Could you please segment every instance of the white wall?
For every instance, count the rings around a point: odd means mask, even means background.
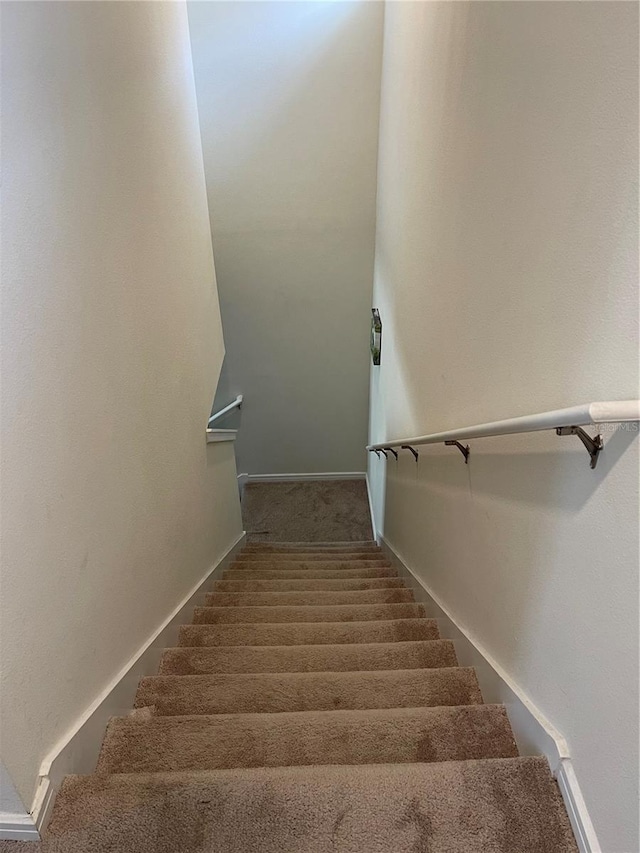
[[[0,760],[0,815],[10,815],[23,814],[25,811],[25,807],[13,784],[5,765]]]
[[[638,397],[638,216],[638,6],[631,3],[430,2],[387,4],[385,29],[374,303],[380,308],[383,323],[382,366],[372,371],[371,440],[420,434],[596,400]],[[580,784],[605,853],[638,851],[638,439],[634,432],[605,432],[606,448],[593,472],[580,442],[551,433],[474,441],[469,467],[455,448],[422,447],[418,467],[406,451],[397,463],[369,459],[378,524],[391,544],[568,740]]]
[[[382,2],[197,2],[188,4],[211,219],[227,354],[218,400],[220,407],[241,392],[245,398],[237,447],[239,470],[251,473],[364,471],[368,404],[368,344],[374,252],[376,172],[383,6]]]
[[[2,54],[3,113],[2,472],[2,757],[26,805],[31,802],[41,759],[241,532],[232,444],[206,445],[204,430],[224,353],[214,272],[186,11],[181,3],[8,3],[3,3]]]

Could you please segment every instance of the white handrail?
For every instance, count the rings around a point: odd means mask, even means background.
[[[243,395],[241,394],[236,397],[234,401],[229,404],[219,411],[215,413],[210,417],[208,421],[208,426],[214,422],[222,417],[229,412],[236,408],[241,408],[243,401]]]
[[[421,436],[389,441],[367,446],[367,451],[405,445],[423,445],[443,442],[447,440],[459,440],[546,430],[566,426],[580,426],[604,423],[633,422],[640,421],[640,399],[617,402],[595,402],[574,407],[508,419]]]
[[[398,447],[409,448],[416,446],[448,442],[454,443],[458,441],[492,436],[516,434],[551,429],[557,430],[606,423],[640,422],[640,400],[626,400],[628,401],[594,402],[568,408],[513,418],[420,436],[394,440],[368,445],[367,451],[381,451]],[[595,467],[594,457],[592,453],[592,467]],[[569,434],[564,431],[558,434]]]

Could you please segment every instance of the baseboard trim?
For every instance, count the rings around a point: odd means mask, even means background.
[[[378,542],[378,534],[376,528],[375,517],[374,513],[372,496],[371,491],[369,477],[368,472],[365,476],[366,483],[367,497],[369,507],[371,528],[372,530],[372,537],[374,541]]]
[[[248,480],[249,475],[245,473],[237,474],[237,478],[240,500],[241,502],[242,500],[245,486]]]
[[[320,480],[362,480],[366,479],[366,472],[324,472],[320,473],[294,473],[272,474],[254,474],[242,473],[238,475],[238,480],[242,487],[249,482],[278,482]]]
[[[89,774],[93,772],[109,718],[128,713],[132,708],[137,685],[141,677],[156,674],[162,649],[176,644],[180,625],[191,620],[193,608],[203,601],[206,589],[213,578],[227,567],[244,544],[247,533],[243,532],[215,564],[205,574],[144,644],[136,651],[125,665],[54,747],[41,764],[38,782],[30,817],[36,829],[36,834],[44,830],[51,814],[56,793],[64,777],[70,774]]]
[[[546,755],[551,770],[558,783],[576,839],[580,853],[601,853],[601,849],[572,765],[567,742],[526,695],[511,679],[483,647],[460,627],[440,600],[408,565],[384,536],[380,534],[378,541],[389,560],[413,591],[417,601],[425,605],[428,616],[437,620],[442,639],[452,639],[460,665],[475,667],[485,702],[505,704],[519,750],[524,755]]]
[[[32,815],[25,813],[20,813],[0,812],[0,841],[23,841],[28,842],[40,840],[40,835]]]
[[[592,823],[573,767],[570,759],[563,759],[555,775],[566,807],[580,853],[602,853],[594,827]]]

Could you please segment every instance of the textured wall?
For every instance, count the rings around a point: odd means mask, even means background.
[[[372,371],[371,440],[426,433],[597,400],[638,397],[638,216],[638,6],[631,3],[388,3],[385,25],[374,302],[380,309],[383,323],[382,366]],[[605,433],[606,448],[594,473],[579,441],[550,433],[474,441],[469,467],[455,448],[422,448],[418,468],[406,452],[399,461],[369,460],[378,524],[394,547],[567,738],[589,809],[606,853],[637,850],[638,674],[638,439],[634,432]]]
[[[3,3],[2,52],[3,117],[2,468],[2,757],[26,804],[30,804],[41,760],[241,531],[232,444],[206,446],[204,430],[224,353],[214,272],[186,12],[180,3]]]
[[[253,473],[364,471],[368,404],[368,345],[374,253],[376,174],[383,4],[378,2],[198,2],[188,4],[211,220],[227,354],[218,400],[221,406],[242,392],[245,398],[237,447],[239,471]]]

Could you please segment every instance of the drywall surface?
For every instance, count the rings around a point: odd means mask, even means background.
[[[237,447],[239,470],[253,474],[365,470],[368,405],[369,334],[375,229],[376,166],[379,110],[383,6],[382,2],[196,2],[188,6],[211,221],[227,355],[216,407],[220,408],[241,392],[245,400],[241,414],[222,425],[241,426]]]
[[[9,816],[18,814],[20,815],[25,812],[25,807],[13,785],[12,781],[4,764],[0,760],[0,815]]]
[[[638,184],[638,6],[630,3],[431,2],[387,4],[385,26],[374,303],[380,308],[383,326],[382,365],[372,369],[371,441],[399,438],[600,400],[638,397]],[[481,643],[567,739],[577,774],[604,852],[638,851],[638,435],[632,430],[604,431],[605,449],[594,472],[579,439],[549,433],[473,441],[469,466],[455,447],[422,447],[418,465],[406,450],[398,462],[371,457],[369,470],[378,527],[407,564],[419,573],[464,628]]]
[[[224,352],[214,271],[186,11],[181,3],[7,3],[3,3],[2,42],[3,129],[2,454],[2,701],[1,716],[3,760],[25,804],[30,805],[41,760],[241,532],[232,444],[205,445],[205,427]]]

